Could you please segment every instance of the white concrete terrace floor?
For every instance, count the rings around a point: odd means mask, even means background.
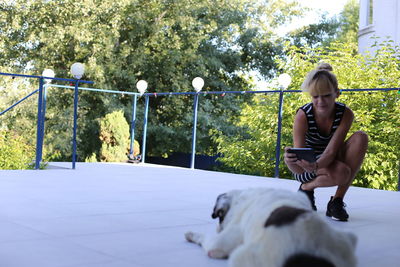
[[[103,267],[188,266],[192,267],[227,266],[227,261],[209,259],[199,247],[184,240],[184,232],[191,230],[206,232],[214,232],[216,223],[210,216],[216,196],[231,189],[266,186],[296,191],[299,183],[289,180],[232,174],[145,164],[134,165],[130,164],[77,163],[75,171],[71,169],[71,163],[51,163],[48,170],[0,171],[0,267]],[[384,267],[399,266],[400,260],[400,193],[351,187],[346,200],[350,217],[349,222],[336,222],[326,218],[334,226],[355,233],[358,237],[357,256],[360,267]],[[326,203],[333,191],[333,187],[316,190],[316,200],[319,212],[324,217]]]

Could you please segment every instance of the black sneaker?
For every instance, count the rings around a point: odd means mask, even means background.
[[[346,204],[344,203],[342,198],[338,197],[334,198],[334,200],[332,196],[329,202],[328,201],[327,207],[326,216],[330,217],[335,220],[342,221],[347,221],[349,217],[349,216],[345,209]]]
[[[298,190],[299,191],[305,193],[309,199],[311,203],[312,208],[315,212],[317,209],[317,208],[315,204],[314,190],[303,190],[301,187],[302,184],[301,184]]]

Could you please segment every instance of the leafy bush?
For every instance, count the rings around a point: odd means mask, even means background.
[[[35,157],[35,148],[27,143],[22,137],[12,133],[12,132],[1,130],[0,133],[0,169],[32,169],[33,165],[32,163]]]
[[[122,110],[118,110],[108,114],[100,120],[100,139],[102,142],[100,153],[100,160],[107,162],[122,162],[127,160],[127,156],[129,152],[130,141],[129,136],[130,138],[129,126],[125,118]],[[135,139],[134,151],[134,155],[139,155],[139,144]],[[88,159],[90,161],[94,161],[93,156]]]

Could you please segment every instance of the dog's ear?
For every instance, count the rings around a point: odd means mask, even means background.
[[[220,195],[217,198],[216,203],[214,207],[213,212],[211,216],[214,219],[219,218],[219,222],[222,223],[226,215],[229,210],[231,202],[231,198],[225,193]]]
[[[296,219],[304,214],[309,212],[308,210],[287,206],[281,206],[272,211],[270,215],[265,223],[264,227],[273,226],[277,226],[277,227],[293,223]]]

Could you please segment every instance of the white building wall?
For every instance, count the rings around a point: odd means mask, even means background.
[[[370,37],[379,37],[378,41],[383,41],[389,39],[393,40],[395,44],[400,45],[400,0],[373,0],[373,9],[372,22],[370,25],[368,19],[369,14],[368,9],[370,0],[360,0],[360,14],[359,29],[358,42],[359,52],[364,54],[367,51],[375,51],[371,46],[377,41]]]

